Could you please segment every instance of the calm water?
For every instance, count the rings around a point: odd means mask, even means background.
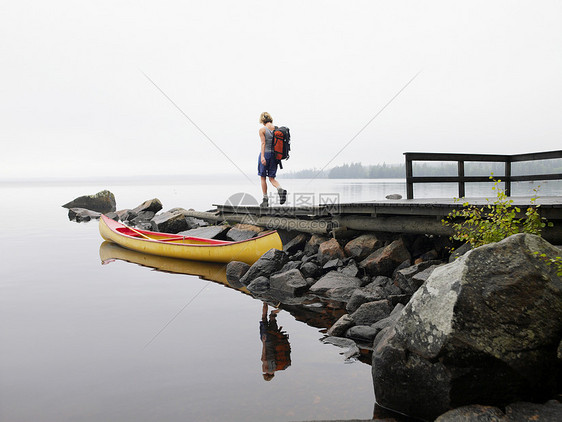
[[[201,183],[180,179],[155,183],[59,183],[0,185],[3,199],[1,242],[2,268],[0,306],[0,421],[151,421],[155,420],[208,421],[222,420],[235,421],[262,420],[277,421],[372,417],[375,400],[369,366],[360,362],[346,363],[339,348],[321,343],[322,330],[298,321],[285,310],[278,314],[278,322],[288,334],[291,347],[291,365],[269,381],[264,380],[261,369],[262,346],[259,329],[263,303],[248,295],[196,276],[160,271],[119,259],[102,266],[100,255],[104,253],[96,222],[77,224],[67,220],[67,211],[60,206],[78,196],[108,189],[115,193],[118,208],[132,208],[149,198],[158,197],[166,210],[178,206],[206,211],[236,192],[248,192],[258,197],[259,187],[244,180]],[[337,194],[342,202],[381,199],[392,193],[405,194],[404,184],[398,180],[373,181],[289,180],[283,183],[291,193],[311,194],[316,202],[321,194]],[[454,187],[433,186],[415,193],[420,196],[455,196]]]

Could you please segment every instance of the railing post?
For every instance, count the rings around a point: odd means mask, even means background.
[[[505,193],[507,197],[511,196],[511,157],[507,157],[506,159],[505,166]]]
[[[464,161],[459,160],[458,163],[458,188],[459,198],[464,198],[465,196],[465,178],[464,180],[465,174]]]
[[[406,181],[407,199],[412,199],[414,198],[413,189],[413,180],[412,182],[413,175],[413,168],[412,161],[408,154],[406,152],[405,157],[406,161],[405,166],[406,164]]]

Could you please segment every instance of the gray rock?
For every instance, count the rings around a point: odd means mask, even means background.
[[[169,212],[169,211],[154,216],[151,221],[153,231],[155,231],[174,234],[187,229],[188,227],[187,223],[184,216],[181,212]]]
[[[449,262],[452,262],[472,249],[471,245],[467,243],[466,243],[461,246],[453,251],[450,256],[449,258]]]
[[[336,270],[337,268],[342,266],[343,264],[342,260],[338,258],[336,258],[326,262],[322,267],[323,270],[325,271],[329,271]]]
[[[343,353],[344,357],[347,359],[360,355],[360,351],[356,344],[353,340],[339,337],[326,337],[321,341],[326,344],[331,344],[341,348],[347,348],[347,351]]]
[[[273,289],[287,293],[293,296],[298,296],[303,294],[308,288],[307,283],[298,269],[293,269],[291,270],[277,274],[271,276],[269,284],[271,289]]]
[[[411,258],[402,238],[393,242],[389,245],[383,248],[377,250],[371,254],[360,263],[360,266],[366,270],[369,274],[376,275],[383,275],[388,276],[392,274],[395,268],[406,260],[410,260]]]
[[[231,228],[226,234],[227,238],[233,241],[241,241],[250,239],[256,236],[263,231],[264,231],[262,227],[246,224],[237,224]]]
[[[115,221],[120,221],[120,218],[117,212],[110,212],[105,214],[107,217]]]
[[[358,277],[359,273],[359,269],[355,261],[354,260],[350,260],[347,265],[347,266],[342,269],[342,274],[347,275],[353,277]]]
[[[320,244],[328,240],[327,236],[322,236],[317,234],[313,234],[306,244],[304,250],[305,254],[309,256],[317,254]]]
[[[151,211],[142,211],[136,214],[138,215],[131,220],[130,221],[129,219],[130,223],[138,227],[140,227],[141,222],[142,223],[146,223],[146,225],[147,229],[152,230],[152,223],[150,223],[150,220],[155,217],[155,213]]]
[[[345,245],[344,250],[347,256],[351,257],[358,261],[365,259],[369,255],[384,245],[384,242],[377,235],[373,234],[364,234],[350,241]]]
[[[241,284],[247,285],[256,278],[260,276],[268,276],[280,270],[287,262],[288,258],[285,252],[275,249],[271,249],[260,257],[250,268],[240,280]]]
[[[393,328],[383,331],[376,337],[373,358],[373,378],[377,400],[382,406],[420,418],[432,419],[454,407],[481,402],[502,406],[517,400],[545,400],[555,395],[558,378],[556,357],[559,335],[562,330],[562,281],[555,271],[534,255],[545,253],[547,257],[559,256],[559,251],[540,237],[519,233],[500,242],[474,249],[450,264],[437,267],[403,310]]]
[[[479,405],[470,405],[454,409],[447,412],[438,417],[434,422],[507,422],[504,414],[498,407]]]
[[[345,254],[342,248],[336,239],[332,238],[320,244],[318,250],[317,259],[321,266],[332,260],[337,259],[343,260],[345,258]]]
[[[398,194],[390,194],[384,197],[387,199],[392,200],[398,200],[402,199],[402,195]]]
[[[352,318],[357,325],[370,325],[385,318],[389,316],[391,312],[391,308],[387,300],[377,300],[379,301],[370,302],[362,304],[356,311],[351,314]]]
[[[299,269],[301,263],[296,261],[289,261],[283,266],[279,272],[280,273],[295,269]]]
[[[299,233],[288,242],[287,243],[283,245],[283,250],[289,254],[293,254],[299,251],[303,250],[308,239],[307,235],[303,233]]]
[[[250,267],[250,265],[246,263],[239,261],[232,261],[227,264],[226,269],[226,278],[228,283],[233,287],[238,288],[244,285],[240,283],[240,279],[246,274]]]
[[[179,232],[177,234],[188,237],[197,237],[211,239],[215,239],[219,238],[228,230],[228,226],[216,225],[211,225],[213,226],[201,227],[195,228]]]
[[[121,221],[126,222],[131,220],[137,216],[137,214],[131,210],[129,209],[126,209],[117,211],[116,212],[120,220]]]
[[[551,400],[543,404],[524,402],[512,403],[506,407],[506,419],[509,421],[562,421],[562,403],[555,400]]]
[[[189,216],[185,216],[185,222],[186,220],[188,230],[191,230],[206,227],[209,225],[206,221]]]
[[[387,295],[382,287],[378,286],[369,285],[365,287],[357,289],[353,292],[346,306],[346,310],[351,313],[356,311],[362,304],[379,300],[385,299]]]
[[[331,271],[322,277],[310,288],[310,292],[316,294],[325,296],[337,300],[343,300],[345,301],[349,299],[354,290],[361,286],[361,280],[355,277],[350,277],[342,274],[336,271]]]
[[[82,196],[75,199],[61,206],[69,209],[74,208],[82,208],[101,213],[116,212],[116,203],[114,194],[107,190],[103,190],[95,194]]]
[[[348,329],[355,325],[355,323],[349,314],[344,314],[337,320],[327,332],[328,336],[333,336],[340,337],[344,336]]]
[[[247,287],[248,290],[253,293],[256,294],[264,293],[270,289],[270,283],[268,278],[264,276],[259,276],[250,282]]]
[[[434,261],[429,261],[427,262],[423,262],[403,269],[395,272],[394,279],[396,284],[403,292],[411,295],[419,288],[435,268]],[[414,278],[417,274],[429,269],[431,269],[419,277]],[[437,261],[437,263],[441,263]]]
[[[101,213],[87,209],[81,208],[70,208],[68,214],[69,220],[79,222],[86,222],[92,219],[100,219]]]
[[[137,215],[141,213],[142,212],[151,212],[154,214],[153,215],[162,210],[162,204],[160,200],[156,198],[148,200],[147,200],[132,210]]]
[[[302,264],[300,270],[304,277],[310,277],[314,278],[320,274],[320,269],[318,265],[317,265],[312,262],[304,262],[306,263]]]
[[[374,339],[380,330],[367,325],[357,325],[350,328],[346,333],[346,337],[355,340],[355,341],[372,343]]]

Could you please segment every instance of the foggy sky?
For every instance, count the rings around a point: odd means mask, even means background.
[[[0,111],[0,178],[120,175],[243,173],[255,178],[259,150],[258,119],[262,110],[272,113],[275,124],[289,126],[292,134],[292,156],[285,166],[286,170],[329,167],[346,163],[401,163],[405,151],[488,153],[519,153],[560,149],[562,129],[562,3],[555,1],[527,2],[407,1],[206,1],[7,1],[0,3]],[[402,92],[356,137],[357,133],[403,88]]]

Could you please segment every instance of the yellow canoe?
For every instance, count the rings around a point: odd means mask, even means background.
[[[236,242],[184,236],[173,234],[155,232],[135,229],[113,220],[102,214],[99,223],[99,230],[103,239],[114,242],[125,248],[153,255],[200,261],[227,263],[231,261],[242,261],[251,265],[270,249],[277,249],[282,250],[282,243],[277,231],[270,231],[250,239]]]

